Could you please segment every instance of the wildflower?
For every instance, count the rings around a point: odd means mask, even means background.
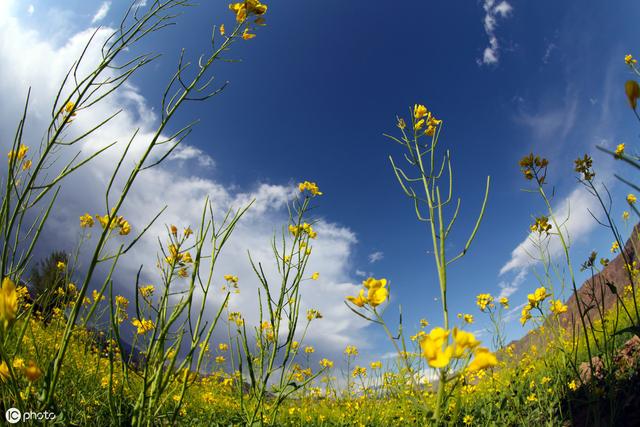
[[[95,303],[96,302],[105,300],[105,296],[96,290],[93,290],[92,293],[92,297]]]
[[[333,362],[325,358],[322,358],[319,363],[321,367],[326,368],[332,368],[334,364]]]
[[[220,343],[218,346],[219,351],[224,352],[226,352],[228,349],[228,344],[224,343]]]
[[[582,174],[585,181],[591,181],[595,176],[595,172],[593,172],[592,167],[593,162],[591,157],[585,154],[583,158],[578,157],[574,162],[575,166],[574,170],[577,172]]]
[[[188,227],[187,226],[184,230],[184,236],[185,238],[189,238],[193,233],[193,231]]]
[[[615,153],[614,153],[616,157],[621,157],[624,152],[625,148],[625,144],[623,143],[619,144],[618,144],[615,150]]]
[[[521,159],[519,163],[522,172],[527,180],[531,180],[535,177],[540,184],[543,184],[546,174],[546,169],[549,163],[547,159],[536,156],[532,153],[528,154],[530,155],[525,156]]]
[[[220,355],[215,358],[215,362],[218,364],[222,364],[225,363],[225,357]]]
[[[622,219],[625,221],[627,221],[628,220],[630,215],[628,211],[623,211],[622,215]]]
[[[628,65],[632,65],[637,63],[637,60],[633,58],[634,57],[630,54],[626,54],[624,58],[626,64]]]
[[[32,160],[28,159],[30,160],[26,160],[22,165],[22,170],[25,171],[26,171],[32,167]]]
[[[414,118],[417,120],[422,118],[428,114],[428,110],[427,109],[424,105],[416,104],[415,103],[413,111],[414,113]]]
[[[8,324],[16,318],[18,307],[18,295],[15,284],[9,277],[5,277],[2,281],[0,292],[0,319],[3,323],[5,328],[7,328]]]
[[[502,297],[499,299],[499,303],[506,309],[510,308],[509,307],[509,301],[507,297]]]
[[[348,356],[357,356],[358,354],[358,348],[352,345],[348,345],[345,350],[344,353]]]
[[[420,319],[420,324],[421,328],[424,328],[428,326],[429,324],[429,322],[425,319]]]
[[[612,244],[610,249],[611,253],[616,253],[619,249],[619,245],[617,241],[614,241]]]
[[[354,378],[360,376],[365,377],[367,376],[367,372],[366,367],[363,367],[357,366],[353,369],[352,374],[352,375]]]
[[[540,302],[541,302],[549,296],[551,295],[547,293],[547,292],[545,287],[538,287],[533,294],[528,294],[527,299],[528,297],[529,305],[533,308],[534,308],[538,306]]]
[[[187,269],[185,268],[180,268],[178,271],[178,275],[183,278],[189,277],[188,276],[189,274]]]
[[[551,378],[550,378],[546,376],[544,376],[541,380],[542,385],[544,385],[551,381]]]
[[[125,309],[127,308],[129,303],[128,299],[123,296],[119,295],[117,295],[115,299],[116,303],[116,305]]]
[[[306,346],[304,349],[304,352],[307,354],[311,354],[315,352],[315,351],[314,347],[310,346]]]
[[[631,205],[635,204],[635,203],[637,200],[636,196],[634,194],[630,193],[629,193],[626,198],[627,203]]]
[[[320,272],[315,272],[311,275],[311,279],[314,280],[318,280],[320,274],[318,273]]]
[[[485,311],[487,307],[491,308],[495,307],[493,303],[494,299],[490,294],[486,293],[484,294],[479,294],[476,298],[476,303],[480,309],[480,310],[484,312]]]
[[[532,307],[529,305],[527,305],[522,309],[520,321],[523,326],[525,325],[528,320],[532,318],[531,314],[530,313]]]
[[[417,131],[421,129],[422,129],[423,126],[425,121],[423,120],[425,119],[421,119],[417,121],[416,121],[414,125],[414,130]]]
[[[465,415],[463,418],[463,424],[468,426],[473,424],[474,417],[471,415]]]
[[[138,320],[140,319],[134,318],[132,321],[132,325],[137,328],[137,333],[138,335],[142,335],[154,329],[155,325],[154,325],[153,321],[146,319]]]
[[[83,228],[90,227],[88,228],[93,227],[94,223],[93,217],[88,213],[83,214],[85,215],[80,216],[80,226]]]
[[[474,321],[473,315],[469,314],[464,314],[460,317],[464,320],[464,322],[468,324],[472,324]]]
[[[635,110],[637,106],[637,101],[640,96],[640,87],[637,82],[633,80],[630,80],[625,83],[625,92],[630,105],[633,110]]]
[[[23,370],[25,377],[29,380],[27,381],[33,382],[37,381],[41,376],[42,372],[36,364],[32,361],[30,361],[27,367]]]
[[[324,193],[320,192],[318,187],[316,183],[315,182],[303,181],[305,182],[298,184],[298,188],[300,192],[304,192],[305,190],[309,191],[312,195],[313,196],[318,196],[323,194]]]
[[[472,372],[488,368],[497,365],[497,360],[496,356],[487,349],[480,347],[475,352],[473,361],[468,365],[467,369]]]
[[[564,304],[563,304],[561,300],[554,300],[556,301],[551,301],[551,309],[550,307],[551,312],[557,315],[565,312],[568,310],[568,306]]]
[[[537,217],[534,223],[530,227],[530,231],[533,232],[537,232],[540,234],[544,233],[549,234],[549,230],[551,230],[552,226],[548,221],[548,217],[544,216]]]
[[[61,261],[58,261],[56,265],[57,269],[60,270],[64,270],[66,266],[65,262]]]
[[[18,357],[16,357],[13,361],[12,365],[14,369],[23,369],[25,366],[24,360],[22,358]]]
[[[404,130],[406,127],[406,123],[404,119],[402,118],[398,118],[397,123],[397,127],[402,130]]]
[[[577,390],[578,386],[575,380],[572,380],[572,381],[568,383],[568,388],[573,391]]]
[[[349,296],[345,298],[355,305],[359,307],[363,307],[367,302],[367,298],[364,295],[364,289],[361,289],[358,296],[357,297]]]
[[[10,162],[15,159],[19,160],[17,161],[22,161],[25,157],[29,149],[29,147],[23,144],[21,144],[18,149],[17,152],[12,150],[8,153],[8,157],[9,161]]]
[[[381,369],[382,367],[382,362],[380,361],[375,361],[370,363],[370,366],[372,370]]]
[[[0,364],[0,379],[3,383],[4,382],[9,378],[10,374],[10,372],[7,363],[3,360]]]
[[[153,285],[149,284],[149,285],[139,288],[140,293],[144,298],[151,296],[155,290],[155,288]]]
[[[248,28],[245,28],[242,34],[242,38],[245,40],[249,40],[255,37],[257,35],[250,33]]]
[[[368,293],[367,298],[368,303],[371,307],[375,307],[379,305],[385,301],[388,297],[389,293],[387,287],[386,289],[387,280],[383,278],[381,279],[374,279],[372,276],[363,282],[364,287],[368,289]]]
[[[440,327],[436,327],[422,337],[420,341],[420,345],[422,350],[422,355],[426,358],[429,365],[435,368],[442,368],[448,365],[453,354],[453,346],[447,346],[443,351],[443,347],[450,332]]]
[[[537,402],[538,400],[537,396],[533,393],[532,393],[526,398],[527,402]]]
[[[310,309],[308,310],[307,311],[307,317],[308,321],[312,321],[314,319],[320,319],[323,317],[321,313],[318,310],[314,309]]]

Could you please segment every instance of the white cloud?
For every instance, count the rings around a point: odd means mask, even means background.
[[[194,227],[198,224],[205,198],[210,197],[219,220],[225,209],[242,206],[255,198],[255,203],[238,225],[219,261],[215,282],[218,287],[222,281],[222,275],[232,273],[240,277],[241,293],[231,299],[231,308],[243,311],[249,323],[257,320],[257,281],[248,261],[247,250],[258,261],[263,262],[267,276],[275,280],[277,274],[272,260],[270,240],[274,232],[279,232],[288,219],[286,203],[295,192],[295,187],[287,183],[280,185],[258,183],[243,191],[237,191],[207,177],[196,175],[203,169],[178,167],[182,163],[197,162],[200,166],[213,165],[213,158],[196,147],[183,143],[180,150],[158,168],[147,170],[140,174],[121,212],[131,222],[134,235],[168,203],[167,210],[119,265],[114,277],[115,292],[131,297],[136,270],[144,264],[144,280],[158,283],[154,267],[158,248],[158,236],[164,236],[165,224]],[[113,141],[119,141],[116,146],[66,180],[37,250],[41,256],[53,249],[72,250],[78,237],[78,216],[85,212],[104,213],[104,189],[124,144],[136,128],[140,130],[124,162],[125,167],[130,167],[144,149],[157,123],[157,118],[145,98],[134,85],[128,84],[115,94],[90,109],[79,112],[71,127],[71,132],[77,134],[84,132],[118,109],[124,109],[111,123],[75,149],[85,156]],[[53,45],[45,34],[25,30],[18,20],[7,12],[12,8],[0,6],[0,89],[5,99],[19,100],[25,97],[28,86],[33,87],[26,140],[38,142],[47,125],[51,102],[64,75],[94,30],[88,29],[76,34],[61,46]],[[344,296],[357,294],[357,287],[351,280],[351,254],[357,241],[355,234],[347,228],[319,217],[314,228],[319,232],[307,270],[321,272],[319,281],[305,281],[302,290],[302,309],[318,308],[325,317],[311,325],[308,338],[324,352],[318,355],[341,360],[341,353],[347,343],[364,347],[371,346],[362,330],[367,325],[344,306]],[[22,106],[22,102],[5,102],[0,104],[0,150],[6,152]],[[99,49],[89,49],[84,59],[85,64],[97,63],[101,58]],[[95,36],[94,48],[100,46],[112,30],[103,27]],[[209,298],[207,306],[209,319],[219,306],[221,296]],[[59,154],[61,162],[77,153],[62,150]],[[113,188],[121,188],[124,179],[120,177]],[[34,146],[30,153],[39,151]]]
[[[33,4],[30,4],[27,9],[27,13],[30,15],[33,15],[34,11],[35,13],[35,8]]]
[[[374,263],[379,261],[383,259],[384,257],[384,253],[380,251],[377,251],[370,254],[369,253],[368,259],[370,263]]]
[[[513,9],[511,5],[507,1],[503,1],[497,4],[495,0],[484,0],[483,8],[485,12],[484,20],[484,28],[489,40],[489,46],[486,47],[483,52],[483,57],[477,61],[481,65],[490,65],[497,64],[499,60],[499,43],[496,34],[497,22],[498,18],[505,19],[510,16]]]
[[[94,24],[99,22],[105,18],[109,11],[111,6],[111,1],[104,1],[100,6],[93,17],[91,23]]]

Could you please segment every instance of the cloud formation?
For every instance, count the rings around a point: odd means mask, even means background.
[[[111,1],[104,1],[100,6],[93,17],[91,23],[95,24],[101,21],[105,18],[109,11],[111,6]]]
[[[499,43],[496,34],[498,19],[505,19],[510,15],[513,9],[511,5],[505,0],[498,3],[494,0],[485,0],[483,6],[485,12],[484,21],[484,26],[485,32],[489,40],[489,45],[484,49],[482,58],[477,60],[479,64],[490,65],[498,64],[499,58]]]
[[[376,251],[370,254],[369,253],[368,259],[370,263],[374,263],[380,261],[384,258],[384,253],[380,251]]]

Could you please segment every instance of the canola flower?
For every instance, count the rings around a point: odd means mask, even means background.
[[[5,329],[16,317],[18,309],[18,295],[15,284],[9,277],[5,277],[2,281],[0,292],[0,319]]]
[[[260,16],[265,14],[268,8],[266,4],[264,4],[257,0],[247,0],[243,2],[229,4],[229,9],[235,13],[237,22],[242,23],[246,20],[249,15],[256,15]]]
[[[81,228],[89,228],[93,227],[94,223],[94,219],[93,218],[89,213],[85,213],[84,215],[80,216],[80,224]]]
[[[298,188],[301,193],[307,191],[313,196],[319,196],[324,194],[319,190],[319,188],[315,182],[304,181],[298,185]]]
[[[629,193],[626,198],[627,203],[630,205],[632,205],[636,203],[637,199],[635,195],[631,193]]]
[[[140,335],[146,334],[148,332],[154,329],[155,325],[152,320],[148,319],[140,319],[134,318],[132,321],[132,325],[137,328],[137,334]]]
[[[356,306],[361,307],[368,305],[373,308],[374,308],[386,301],[389,295],[389,292],[387,287],[387,280],[383,278],[377,279],[370,277],[362,283],[364,289],[360,289],[358,296],[347,296],[346,299]]]
[[[633,58],[634,57],[630,54],[626,54],[628,55],[625,55],[624,60],[627,65],[633,65],[637,63],[637,60]]]
[[[486,293],[482,294],[479,294],[476,298],[476,303],[480,310],[484,312],[487,308],[491,309],[495,307],[493,303],[494,299],[490,294]]]
[[[617,158],[621,157],[624,153],[625,149],[625,144],[623,143],[621,143],[617,145],[614,153],[616,158]]]
[[[638,98],[640,98],[640,86],[635,80],[630,80],[625,83],[625,93],[630,106],[634,110],[636,111]]]

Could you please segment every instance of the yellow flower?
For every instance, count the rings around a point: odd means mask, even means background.
[[[345,349],[344,353],[349,356],[357,356],[358,354],[358,348],[352,345],[348,345]]]
[[[32,164],[32,162],[31,160],[27,160],[23,163],[22,168],[23,169],[21,170],[26,171],[31,168]]]
[[[572,381],[568,383],[568,388],[573,391],[577,390],[578,386],[575,380],[572,380]]]
[[[85,215],[80,216],[80,225],[82,228],[91,227],[94,225],[94,221],[92,216],[88,213],[83,214]]]
[[[310,346],[306,346],[304,349],[304,352],[307,354],[311,354],[315,352],[315,351],[314,347]]]
[[[137,334],[142,335],[154,329],[155,325],[154,324],[151,320],[145,319],[140,320],[136,318],[135,317],[132,321],[132,325],[137,328]]]
[[[564,304],[561,300],[554,300],[556,301],[551,301],[551,312],[557,315],[565,312],[568,310],[568,306]]]
[[[61,261],[58,261],[56,265],[57,269],[60,270],[64,270],[66,266],[65,262]]]
[[[428,111],[426,107],[423,105],[418,104],[414,104],[414,111],[413,109],[415,119],[418,120],[427,115]]]
[[[506,309],[510,308],[509,307],[509,301],[507,297],[502,297],[499,299],[499,303]]]
[[[610,250],[613,253],[617,252],[619,249],[619,245],[617,241],[616,241],[612,243]]]
[[[406,123],[404,119],[402,118],[398,118],[397,123],[397,127],[402,130],[404,130],[406,127]]]
[[[367,302],[367,298],[364,295],[364,289],[361,289],[358,296],[356,297],[351,296],[347,296],[346,299],[355,305],[359,307],[363,307]]]
[[[215,358],[215,362],[219,364],[223,364],[225,361],[225,357],[223,356],[218,356]]]
[[[473,423],[474,417],[471,415],[465,415],[463,418],[463,424],[466,425],[472,425]]]
[[[473,361],[468,365],[467,369],[472,372],[488,368],[497,365],[497,360],[496,356],[487,349],[480,347],[475,352]]]
[[[16,159],[20,161],[24,159],[29,149],[29,147],[23,144],[21,144],[18,149],[17,152],[13,151],[13,150],[8,153],[8,158],[10,162],[14,159]]]
[[[0,290],[0,320],[3,322],[5,329],[8,325],[12,321],[16,318],[18,307],[18,295],[15,284],[9,277],[5,277],[2,282],[2,286]]]
[[[616,157],[620,157],[624,152],[625,148],[625,144],[623,143],[619,144],[618,144],[615,150],[615,155]]]
[[[625,83],[625,92],[629,102],[631,108],[635,110],[637,106],[637,101],[640,96],[640,87],[637,82],[633,80],[630,80]]]
[[[622,216],[623,220],[625,220],[625,221],[629,219],[629,215],[630,215],[628,211],[623,211]]]
[[[375,307],[383,303],[388,297],[389,293],[387,287],[386,289],[387,280],[383,278],[381,279],[375,279],[371,277],[362,283],[368,290],[367,299],[368,303],[371,307]]]
[[[457,358],[461,358],[464,356],[465,350],[472,350],[481,344],[476,339],[472,333],[461,330],[454,328],[453,330],[454,342],[455,343],[453,357]]]
[[[10,372],[8,366],[4,360],[0,364],[0,379],[3,383],[4,382],[10,377]]]
[[[372,370],[379,369],[383,368],[382,367],[382,362],[380,361],[375,361],[370,363],[370,366]]]
[[[425,119],[421,119],[417,121],[416,121],[414,125],[414,130],[417,131],[421,129],[422,129],[423,126],[425,121],[423,120]]]
[[[546,287],[538,287],[533,294],[528,294],[528,297],[529,305],[533,308],[537,307],[539,304],[541,302],[549,296],[551,295],[546,292]]]
[[[443,351],[443,347],[450,332],[440,327],[436,327],[430,331],[430,333],[422,336],[420,340],[420,344],[422,351],[422,355],[426,358],[429,365],[434,368],[442,368],[448,365],[455,349],[451,346],[447,346]]]
[[[314,280],[318,280],[319,276],[320,276],[319,272],[315,272],[311,275],[311,279]]]
[[[221,24],[219,28],[220,35],[223,36],[225,35],[225,25],[223,24]]]
[[[493,308],[493,298],[490,294],[486,293],[484,294],[480,294],[476,297],[477,301],[476,303],[480,309],[481,311],[485,311],[487,307]]]
[[[318,187],[316,183],[315,182],[303,181],[305,182],[298,184],[298,188],[300,192],[304,192],[305,190],[309,191],[312,195],[313,196],[318,196],[323,194],[324,193],[320,192]]]
[[[255,37],[257,35],[250,33],[249,34],[249,29],[247,28],[246,27],[242,34],[242,38],[245,40],[249,40]]]
[[[429,322],[425,319],[420,319],[420,324],[421,328],[424,328],[428,326],[429,324]]]
[[[13,361],[12,365],[14,369],[23,369],[25,366],[24,360],[22,358],[18,357],[16,357]]]
[[[32,361],[30,361],[27,367],[23,370],[25,377],[29,380],[27,381],[33,382],[37,381],[41,376],[42,372],[36,364]]]
[[[465,323],[472,324],[474,321],[473,315],[469,314],[464,314],[462,317]]]
[[[333,362],[325,358],[322,358],[319,363],[321,367],[326,368],[332,368],[334,364]]]
[[[144,287],[141,287],[139,290],[142,296],[144,297],[148,297],[152,295],[155,290],[155,287],[151,284]]]
[[[626,54],[624,58],[626,64],[629,65],[636,64],[637,62],[637,60],[633,58],[634,57],[630,54]]]
[[[527,396],[526,400],[529,402],[534,402],[538,401],[538,399],[534,393],[533,393],[528,396]]]
[[[626,198],[626,200],[630,205],[635,204],[635,203],[637,200],[636,196],[634,194],[630,193],[629,193]]]

